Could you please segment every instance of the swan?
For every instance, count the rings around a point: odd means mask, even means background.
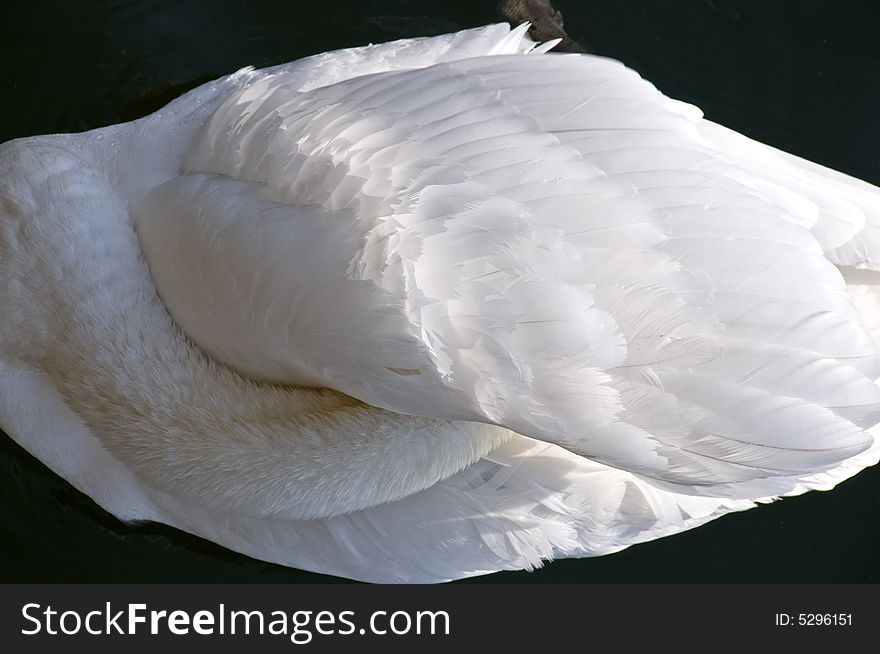
[[[245,69],[197,88],[146,119],[82,133],[21,139],[0,145],[0,429],[121,521],[159,521],[265,561],[370,582],[439,582],[504,570],[531,569],[553,558],[598,556],[701,525],[723,514],[839,483],[880,460],[878,322],[880,192],[870,185],[760,144],[703,118],[698,108],[667,98],[619,62],[595,56],[555,54],[526,37],[527,26],[500,25],[333,52],[262,70]]]

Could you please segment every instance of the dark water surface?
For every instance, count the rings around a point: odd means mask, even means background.
[[[457,30],[494,21],[493,0],[434,2],[400,0],[304,2],[277,0],[19,2],[7,0],[0,5],[0,141],[39,133],[79,131],[127,120],[152,111],[194,84],[248,65],[265,66],[340,47]],[[698,104],[710,118],[786,150],[880,185],[880,45],[873,2],[801,0],[644,0],[558,1],[570,34],[594,52],[623,60],[669,95]],[[816,492],[720,519],[698,529],[602,558],[555,562],[534,573],[504,573],[481,579],[493,582],[880,582],[880,469],[868,470],[829,493]],[[0,434],[0,581],[330,581],[334,579],[255,561],[165,526],[123,526]]]

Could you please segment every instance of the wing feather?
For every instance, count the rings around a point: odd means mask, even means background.
[[[767,154],[750,161],[753,147],[711,127],[696,108],[667,98],[618,62],[589,56],[511,55],[460,60],[415,71],[388,71],[309,90],[283,71],[270,72],[226,101],[191,145],[184,167],[188,177],[222,185],[245,183],[281,217],[307,216],[327,232],[308,246],[346,273],[333,289],[316,278],[324,266],[305,266],[294,279],[280,266],[244,274],[244,290],[272,278],[272,294],[292,308],[306,288],[321,288],[332,310],[307,348],[289,328],[267,319],[255,336],[276,357],[311,361],[310,380],[399,412],[496,423],[654,480],[709,494],[750,497],[771,478],[795,478],[836,466],[869,447],[873,439],[860,430],[876,419],[880,393],[864,376],[878,373],[877,350],[846,295],[843,279],[822,253],[850,241],[867,223],[858,201],[827,198]],[[158,286],[176,318],[201,293],[265,316],[265,306],[203,277],[176,303]],[[210,210],[239,225],[237,239],[262,230],[244,210],[214,202]],[[174,223],[156,227],[164,244],[186,232],[193,201],[178,202]],[[781,380],[783,368],[761,367],[757,359],[791,352],[790,381]],[[360,334],[358,352],[336,346],[339,325]],[[846,402],[830,388],[833,379],[858,389],[858,400]],[[229,342],[221,348],[227,364],[242,368],[240,344]],[[208,243],[223,243],[217,253],[239,246],[208,226]],[[392,333],[399,355],[378,343]],[[187,330],[197,343],[211,342],[210,335]]]

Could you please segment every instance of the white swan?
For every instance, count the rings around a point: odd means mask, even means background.
[[[123,521],[162,521],[252,556],[290,566],[370,581],[431,582],[539,565],[545,558],[602,555],[774,498],[832,486],[880,459],[874,425],[880,420],[877,295],[870,269],[880,269],[880,190],[762,145],[703,119],[696,108],[668,99],[619,63],[594,56],[542,54],[519,28],[496,25],[454,34],[333,52],[262,71],[247,69],[201,87],[143,120],[79,134],[21,139],[0,148],[0,427],[36,457]],[[849,267],[847,286],[834,264]]]

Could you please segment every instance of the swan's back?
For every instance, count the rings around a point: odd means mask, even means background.
[[[136,224],[162,298],[185,332],[214,356],[247,375],[283,383],[334,388],[376,406],[414,415],[489,422],[661,480],[744,497],[785,487],[793,473],[830,467],[866,449],[873,441],[857,426],[874,424],[878,415],[876,347],[843,289],[843,279],[821,250],[835,250],[864,229],[865,217],[856,206],[809,188],[803,172],[770,153],[757,161],[772,172],[758,175],[730,160],[740,152],[694,108],[668,99],[619,63],[592,56],[497,55],[365,76],[304,92],[291,73],[268,74],[227,98],[190,144],[181,175],[156,188],[135,211]],[[842,379],[860,395],[839,407]],[[811,447],[801,447],[806,426],[811,425]]]
[[[259,557],[301,567],[372,580],[437,580],[537,564],[544,558],[607,553],[777,496],[830,486],[878,460],[878,445],[870,430],[880,417],[877,346],[864,322],[876,322],[874,280],[860,272],[856,309],[834,264],[877,268],[880,196],[874,188],[762,146],[702,119],[698,109],[668,99],[619,63],[595,57],[530,53],[522,31],[495,26],[458,34],[329,54],[266,71],[244,71],[199,89],[152,117],[92,134],[17,142],[0,151],[5,177],[0,302],[21,318],[1,333],[0,417],[5,430],[120,518],[162,520]],[[51,274],[27,262],[48,257],[71,267]],[[78,279],[95,301],[69,296]],[[342,393],[279,387],[273,384],[326,387]],[[63,447],[51,443],[55,432],[69,435]],[[22,339],[26,324],[37,327],[37,336]]]

